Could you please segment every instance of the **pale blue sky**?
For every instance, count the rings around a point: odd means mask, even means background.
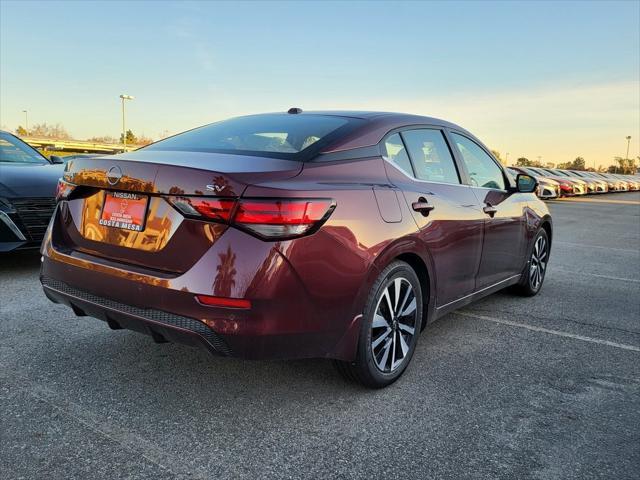
[[[521,155],[557,162],[583,155],[588,162],[607,163],[616,155],[624,155],[625,135],[633,135],[632,151],[637,153],[640,133],[640,2],[351,2],[216,3],[212,2],[17,2],[0,0],[0,124],[9,130],[24,122],[23,108],[29,110],[29,123],[61,123],[77,139],[106,134],[117,136],[120,130],[119,93],[133,94],[137,99],[128,104],[128,126],[155,139],[164,131],[173,133],[226,117],[246,113],[284,110],[293,105],[305,109],[344,108],[396,110],[443,117],[465,126],[511,159]]]

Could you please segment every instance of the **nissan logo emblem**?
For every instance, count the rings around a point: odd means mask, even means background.
[[[120,167],[118,166],[113,166],[108,170],[107,175],[107,180],[110,185],[115,185],[118,183],[122,176],[122,171]]]

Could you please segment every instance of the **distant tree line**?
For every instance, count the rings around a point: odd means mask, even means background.
[[[587,167],[584,157],[578,157],[571,161],[558,164],[556,168],[571,170],[593,171],[626,174],[636,174],[640,161],[640,157],[633,159],[625,159],[621,157],[615,157],[614,160],[616,163],[607,167],[600,166],[597,170],[591,167]],[[525,157],[521,157],[516,160],[516,166],[529,167],[554,168],[554,165],[548,163],[543,165],[542,162],[530,160]]]
[[[16,134],[21,137],[29,136],[31,137],[48,138],[60,140],[70,140],[72,137],[61,124],[50,125],[46,123],[32,125],[28,130],[21,125],[16,128]],[[128,145],[149,145],[154,140],[143,135],[137,136],[131,130],[127,130],[126,135]],[[123,135],[121,134],[119,139],[111,136],[94,136],[86,140],[95,143],[101,143],[114,144],[123,143]]]
[[[126,135],[126,141],[127,145],[147,145],[154,142],[152,139],[143,135],[137,137],[131,130],[127,130]],[[120,136],[119,143],[124,143],[124,137],[122,133]]]
[[[577,170],[582,171],[586,169],[585,161],[583,157],[577,157],[575,160],[563,163],[558,164],[557,168],[571,170]]]
[[[607,172],[612,173],[635,174],[638,170],[638,165],[640,162],[640,155],[634,159],[627,159],[620,157],[615,157],[614,159],[618,165],[612,165],[608,167]]]
[[[60,124],[50,125],[46,123],[36,124],[31,126],[28,131],[22,126],[18,126],[16,133],[20,136],[27,136],[47,138],[53,138],[63,140],[71,139],[71,137],[64,127]]]

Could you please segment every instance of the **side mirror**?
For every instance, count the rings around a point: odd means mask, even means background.
[[[50,158],[51,162],[54,164],[63,164],[65,163],[63,159],[64,158],[62,158],[58,156],[53,156],[53,154]]]
[[[535,192],[538,186],[537,180],[533,177],[529,175],[523,174],[518,174],[516,178],[516,187],[518,192],[523,193],[530,193]]]

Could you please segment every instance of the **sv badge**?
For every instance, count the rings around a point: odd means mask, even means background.
[[[210,185],[206,185],[206,189],[210,191],[218,192],[222,192],[226,187],[226,185],[208,184]]]

